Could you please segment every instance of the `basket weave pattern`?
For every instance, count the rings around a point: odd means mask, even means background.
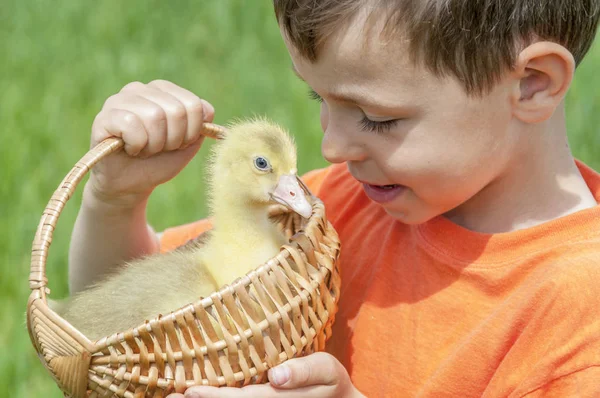
[[[340,248],[338,235],[326,218],[323,202],[309,194],[314,214],[306,221],[295,215],[275,208],[271,216],[290,239],[290,243],[282,247],[280,253],[261,266],[209,296],[131,329],[92,341],[48,307],[47,298],[49,291],[45,268],[54,229],[60,213],[83,177],[98,161],[121,148],[123,144],[120,139],[110,138],[95,147],[78,162],[56,190],[42,216],[33,244],[29,282],[32,290],[27,307],[27,325],[32,342],[41,360],[67,397],[162,397],[172,392],[182,392],[191,385],[236,386],[265,382],[267,370],[285,360],[323,350],[335,318],[341,278],[337,265]],[[217,138],[223,131],[217,126],[206,124],[207,135]]]

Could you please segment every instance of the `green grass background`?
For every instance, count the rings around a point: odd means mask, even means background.
[[[290,62],[280,37],[269,1],[131,1],[73,2],[4,0],[0,12],[0,239],[0,397],[57,397],[62,396],[39,362],[27,334],[24,315],[28,296],[28,273],[31,242],[44,206],[61,179],[88,149],[91,123],[105,99],[131,80],[146,82],[159,78],[171,80],[212,102],[216,109],[216,122],[225,123],[231,119],[259,114],[269,116],[295,133],[299,146],[299,169],[303,172],[326,164],[320,155],[320,132],[317,104],[308,99],[306,87],[290,72]],[[600,170],[600,85],[595,75],[600,69],[600,46],[597,42],[578,72],[567,101],[570,141],[575,155]],[[202,164],[208,148],[204,149],[178,177],[157,189],[149,204],[149,220],[159,230],[205,216]],[[48,260],[48,278],[55,298],[67,293],[67,251],[70,234],[81,198],[80,189],[65,210],[58,226]]]

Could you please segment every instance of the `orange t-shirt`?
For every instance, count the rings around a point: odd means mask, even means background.
[[[343,363],[357,388],[369,397],[600,397],[600,205],[526,230],[499,234],[482,234],[464,229],[441,216],[418,226],[405,225],[391,217],[378,205],[367,198],[358,182],[353,179],[343,164],[308,173],[304,181],[326,205],[328,217],[339,233],[342,245],[340,261],[342,281],[339,309],[327,349]],[[162,238],[163,251],[170,250],[209,228],[211,224],[205,220],[164,231]],[[600,175],[578,162],[581,173],[596,198],[600,202]]]

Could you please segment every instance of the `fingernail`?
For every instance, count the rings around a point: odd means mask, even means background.
[[[284,365],[281,365],[276,367],[269,370],[270,374],[269,379],[273,384],[278,385],[282,385],[289,381],[291,374],[290,368]]]

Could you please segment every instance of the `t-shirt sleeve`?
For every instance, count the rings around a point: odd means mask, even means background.
[[[207,219],[202,219],[194,222],[166,229],[159,235],[160,249],[161,253],[167,252],[173,250],[212,228],[211,220]],[[318,197],[323,182],[329,171],[329,168],[312,170],[301,177],[304,182],[314,195]]]

